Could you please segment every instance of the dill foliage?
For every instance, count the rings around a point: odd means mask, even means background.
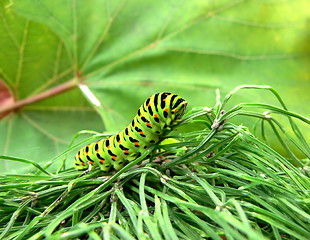
[[[288,110],[277,92],[269,86],[244,85],[233,90],[213,107],[197,107],[188,112],[184,119],[170,135],[179,141],[169,144],[154,146],[139,158],[127,165],[119,171],[105,176],[98,169],[83,174],[72,169],[73,159],[65,156],[85,142],[103,136],[98,134],[76,145],[70,145],[65,152],[43,167],[29,160],[6,156],[0,156],[5,160],[22,162],[34,165],[34,172],[26,175],[18,174],[0,174],[0,239],[161,239],[259,239],[293,239],[306,240],[310,238],[310,199],[309,162],[310,148],[296,123],[309,125],[309,119]],[[264,104],[244,103],[228,108],[227,104],[235,92],[249,88],[270,91],[278,100],[280,107]],[[252,119],[251,126],[236,125],[234,119],[239,116]],[[60,166],[57,172],[49,172],[48,168],[52,164]],[[142,161],[150,152],[153,152],[151,159]],[[284,120],[288,121],[287,128],[282,125]],[[263,114],[258,109],[263,109]]]

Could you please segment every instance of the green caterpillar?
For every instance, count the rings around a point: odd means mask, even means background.
[[[102,171],[107,172],[113,167],[114,169],[119,170],[129,161],[131,161],[142,155],[150,146],[159,142],[163,139],[164,130],[168,129],[169,130],[171,126],[175,125],[184,114],[187,104],[185,100],[179,96],[171,93],[164,93],[156,93],[147,99],[138,110],[137,114],[129,125],[122,131],[112,136],[94,143],[90,144],[79,150],[75,157],[75,166],[77,170],[86,170],[98,166]]]

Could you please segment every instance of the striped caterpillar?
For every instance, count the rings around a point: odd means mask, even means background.
[[[185,100],[179,96],[171,93],[166,93],[165,92],[155,94],[147,99],[138,110],[137,114],[126,128],[118,133],[110,137],[88,145],[79,150],[75,157],[75,166],[77,170],[83,170],[90,169],[94,167],[99,167],[102,171],[107,172],[113,167],[114,169],[119,170],[129,161],[133,161],[140,156],[151,146],[163,140],[165,130],[170,130],[172,126],[178,122],[184,114],[187,104]]]

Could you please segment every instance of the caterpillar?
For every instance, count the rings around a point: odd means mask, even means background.
[[[187,105],[187,102],[181,97],[175,94],[163,92],[161,93],[157,93],[149,97],[140,107],[137,114],[129,125],[125,129],[114,135],[105,139],[100,140],[84,147],[79,150],[75,157],[75,168],[78,170],[92,169],[94,167],[99,167],[102,171],[107,172],[112,168],[119,170],[127,163],[134,160],[140,156],[151,146],[163,140],[164,136],[165,130],[170,130],[172,126],[176,124],[183,116]]]

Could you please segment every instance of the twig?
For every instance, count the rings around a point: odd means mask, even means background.
[[[45,91],[37,95],[31,96],[31,97],[20,100],[8,105],[1,107],[0,108],[0,114],[19,109],[24,106],[32,103],[37,102],[58,94],[68,91],[77,86],[78,82],[77,79],[73,79],[66,82],[51,89]]]

